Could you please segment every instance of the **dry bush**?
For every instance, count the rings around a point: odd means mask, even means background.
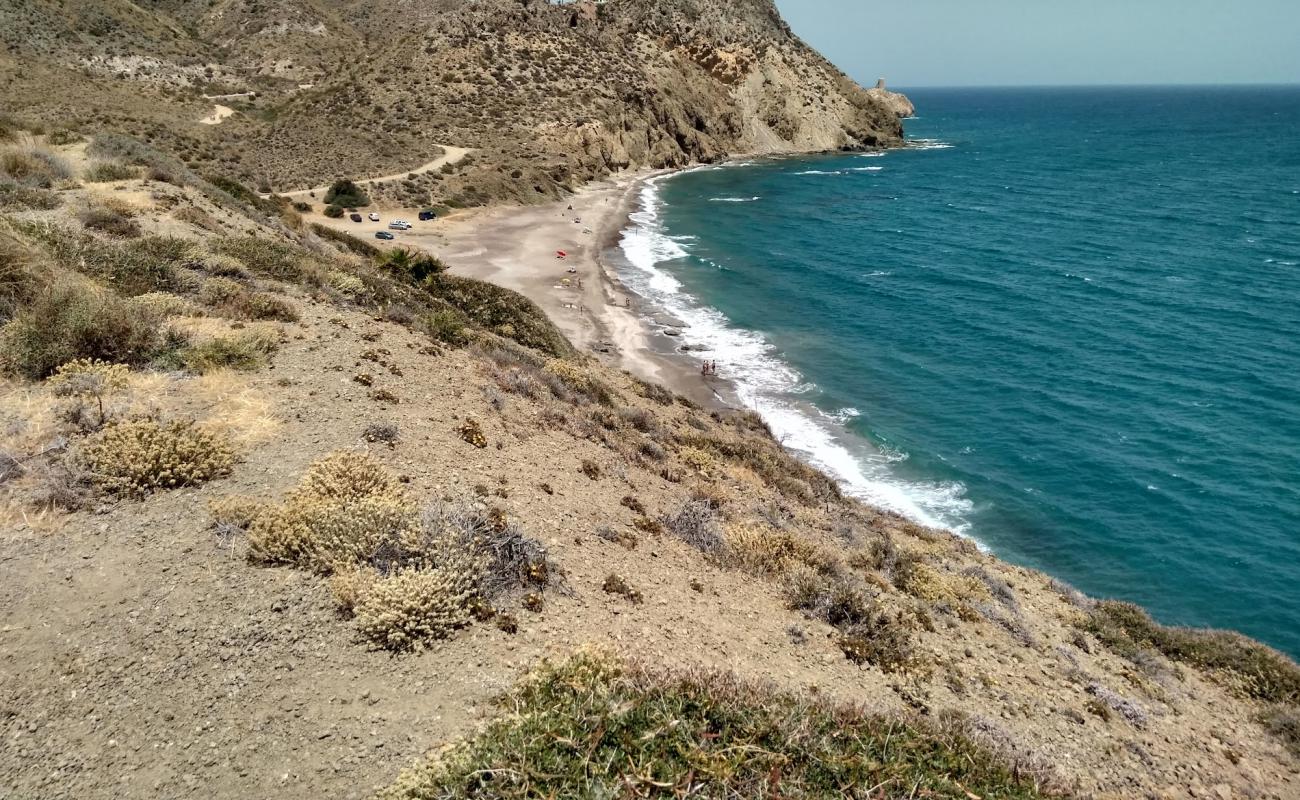
[[[62,204],[62,200],[59,194],[50,190],[27,187],[14,183],[0,180],[0,210],[9,211],[50,210],[59,208]]]
[[[468,626],[473,620],[472,606],[477,596],[478,563],[465,553],[453,561],[430,569],[403,569],[362,586],[354,600],[352,610],[358,630],[374,643],[391,650],[411,650],[431,639],[445,638],[458,629]]]
[[[64,416],[77,424],[82,431],[98,430],[104,426],[109,418],[109,411],[105,406],[105,398],[128,387],[130,375],[126,366],[90,359],[79,359],[60,366],[47,382],[55,396],[75,398],[79,405],[73,410],[64,410]],[[95,401],[96,406],[94,419],[88,418],[90,412],[81,405],[90,400]]]
[[[227,525],[242,530],[248,530],[257,518],[267,511],[269,507],[266,502],[256,498],[238,495],[232,495],[211,499],[208,504],[209,512],[213,518],[215,524]]]
[[[823,573],[807,567],[797,566],[788,570],[784,592],[787,605],[790,609],[802,611],[809,616],[841,629],[867,621],[876,609],[874,601],[860,588],[841,576]]]
[[[8,147],[0,151],[0,176],[24,187],[38,189],[49,189],[59,182],[71,179],[72,172],[65,161],[47,150],[33,147]]]
[[[102,203],[94,205],[84,209],[78,214],[78,218],[85,228],[123,238],[138,238],[142,233],[140,226],[132,217],[121,208]]]
[[[288,244],[254,236],[225,237],[215,240],[213,246],[217,254],[229,256],[237,260],[254,273],[284,281],[293,282],[300,280],[308,271],[308,253]]]
[[[1153,649],[1173,660],[1189,664],[1225,681],[1234,689],[1245,696],[1274,703],[1300,704],[1300,666],[1284,654],[1235,632],[1163,626],[1157,623],[1139,606],[1119,601],[1097,602],[1082,626],[1116,654],[1135,661],[1147,650]]]
[[[228,318],[240,320],[268,320],[290,322],[298,321],[300,315],[292,305],[280,297],[266,293],[253,291],[233,280],[223,277],[213,277],[203,282],[198,294],[199,302],[213,309],[216,314]]]
[[[168,292],[149,292],[129,299],[129,304],[151,318],[162,320],[172,317],[183,316],[201,316],[201,309],[189,300],[179,295]]]
[[[147,362],[155,353],[160,343],[157,320],[141,313],[119,297],[80,281],[61,279],[48,287],[27,305],[21,308],[0,332],[0,360],[7,371],[33,379],[45,378],[61,365],[79,359],[91,359],[135,365]]]
[[[376,461],[364,455],[341,452],[313,465],[283,505],[259,514],[249,529],[249,558],[262,563],[288,564],[334,576],[331,587],[342,611],[352,613],[363,636],[389,649],[409,649],[430,638],[440,638],[469,623],[490,600],[519,590],[544,588],[553,581],[555,572],[540,544],[526,537],[502,515],[459,503],[436,503],[420,512],[402,495],[395,481]]]
[[[1267,730],[1281,741],[1284,745],[1296,758],[1300,758],[1300,706],[1279,706],[1271,708],[1261,716],[1261,721]]]
[[[584,369],[565,359],[555,358],[546,362],[543,368],[543,376],[558,400],[565,400],[575,396],[588,402],[593,402],[603,405],[613,405],[616,395],[610,387]]]
[[[901,613],[892,615],[882,610],[872,608],[861,621],[843,627],[838,643],[847,658],[857,665],[872,664],[887,673],[905,672],[911,670],[925,670],[925,666],[920,660],[914,646],[911,630]]]
[[[643,593],[632,587],[625,578],[616,574],[610,574],[603,580],[602,590],[609,594],[615,594],[623,597],[634,605],[641,605],[644,601]]]
[[[836,574],[842,570],[842,566],[836,554],[808,540],[788,532],[765,529],[750,525],[740,525],[729,528],[726,533],[726,550],[720,560],[725,564],[762,576],[776,576],[783,575],[800,566],[825,574]]]
[[[106,491],[123,495],[142,496],[153,491],[198,485],[229,474],[235,462],[233,450],[224,440],[188,422],[173,422],[165,425],[150,421],[133,421],[114,424],[90,439],[79,454],[96,484]]]
[[[719,554],[725,547],[725,540],[712,507],[707,503],[696,500],[689,500],[674,513],[661,517],[659,521],[670,532],[689,545],[707,554]]]

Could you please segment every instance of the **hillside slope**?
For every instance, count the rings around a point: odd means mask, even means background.
[[[477,149],[476,159],[459,170],[412,176],[392,191],[407,204],[479,205],[503,199],[532,202],[555,197],[595,177],[630,167],[671,167],[738,154],[878,147],[901,142],[900,116],[889,102],[857,85],[790,33],[770,0],[679,0],[649,4],[625,0],[560,6],[515,0],[447,1],[414,5],[315,0],[271,4],[166,2],[76,3],[37,0],[0,9],[6,57],[0,59],[0,85],[7,87],[2,111],[51,127],[108,129],[149,139],[180,155],[195,169],[230,174],[267,191],[318,184],[345,173],[355,176],[390,174],[428,161],[428,151],[441,143]],[[219,125],[198,124],[212,109],[203,96],[255,91],[256,97],[230,100],[237,113]]]
[[[924,529],[841,496],[834,483],[785,453],[754,414],[703,407],[576,353],[534,304],[504,289],[443,273],[438,262],[377,252],[368,243],[304,223],[291,207],[224,180],[218,186],[144,144],[107,135],[87,144],[6,146],[0,195],[0,794],[17,797],[358,797],[390,785],[385,797],[468,796],[579,796],[592,780],[644,786],[643,796],[753,796],[804,787],[807,797],[903,797],[1294,798],[1300,790],[1300,668],[1278,653],[1233,634],[1161,628],[1134,607],[1090,600],[1038,573],[1003,563],[950,534]],[[494,712],[491,701],[543,658],[563,660],[590,642],[608,652],[537,674]],[[475,737],[450,760],[398,774],[461,737]],[[485,773],[524,776],[482,787]]]

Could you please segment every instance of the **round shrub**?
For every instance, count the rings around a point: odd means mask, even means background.
[[[466,559],[464,564],[448,564],[432,569],[404,570],[377,580],[362,589],[355,602],[354,611],[358,629],[366,638],[388,649],[409,650],[426,640],[445,638],[456,630],[470,624],[473,618],[471,610],[477,595],[478,573],[470,559]]]
[[[132,421],[112,425],[90,440],[82,452],[82,457],[95,482],[105,490],[114,493],[141,496],[153,491],[198,485],[231,472],[235,459],[232,448],[221,438],[188,422],[174,422],[163,425],[153,421]]]

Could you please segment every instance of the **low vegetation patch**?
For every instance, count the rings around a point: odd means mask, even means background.
[[[212,246],[216,253],[233,257],[255,273],[279,280],[292,282],[302,278],[306,269],[306,253],[289,244],[255,236],[234,236],[215,239]]]
[[[0,361],[7,371],[32,379],[41,379],[51,374],[61,365],[79,359],[91,359],[133,365],[143,364],[153,357],[161,343],[157,320],[141,313],[116,295],[80,281],[64,279],[56,282],[19,310],[8,324],[0,330]]]
[[[266,365],[270,357],[278,348],[278,339],[264,331],[250,331],[229,336],[221,336],[183,348],[178,355],[182,364],[193,372],[206,373],[221,369],[248,371],[256,370]]]
[[[380,254],[379,248],[352,235],[320,224],[312,223],[310,228],[313,233],[345,252],[351,253],[366,258],[377,258]]]
[[[573,352],[572,346],[537,305],[519,293],[486,282],[443,273],[428,277],[421,285],[428,294],[457,310],[476,326],[539,351],[555,356],[570,356]]]
[[[87,168],[83,176],[85,181],[89,183],[105,183],[129,180],[139,177],[140,173],[139,168],[111,161],[95,162]]]
[[[237,281],[221,277],[216,277],[205,280],[198,293],[198,300],[213,310],[217,315],[236,320],[266,320],[293,322],[299,320],[299,314],[292,304],[282,298],[272,294],[253,291]]]
[[[154,491],[198,485],[230,473],[235,459],[232,448],[225,440],[188,422],[159,423],[152,421],[131,421],[111,425],[88,441],[80,455],[95,483],[107,492],[140,497]]]
[[[380,800],[432,798],[634,797],[795,798],[896,797],[1021,799],[1050,796],[1047,776],[977,744],[970,725],[955,716],[936,721],[884,717],[751,683],[722,672],[674,672],[619,662],[608,656],[585,652],[558,666],[545,665],[497,703],[510,714],[427,764],[406,772],[395,786],[377,795]]]
[[[135,238],[140,236],[142,232],[138,223],[126,212],[122,208],[111,206],[107,204],[99,204],[83,210],[78,217],[85,228],[124,238]]]
[[[50,189],[58,182],[70,179],[72,175],[70,167],[61,158],[42,148],[11,146],[0,150],[0,178],[30,189]]]
[[[1283,654],[1235,632],[1163,626],[1157,623],[1139,606],[1119,601],[1103,601],[1096,604],[1083,626],[1117,655],[1135,661],[1145,650],[1156,650],[1172,660],[1191,665],[1224,679],[1235,689],[1246,696],[1273,703],[1300,704],[1300,666]]]

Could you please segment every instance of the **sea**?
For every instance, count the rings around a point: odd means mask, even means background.
[[[910,146],[889,152],[749,160],[701,167],[648,183],[621,243],[624,282],[645,299],[648,319],[678,319],[683,343],[696,358],[714,360],[743,405],[759,411],[783,444],[839,480],[848,493],[917,521],[954,530],[1001,558],[1044,571],[1091,595],[1138,602],[1164,623],[1236,629],[1300,658],[1300,87],[913,90],[918,116],[905,122]]]

